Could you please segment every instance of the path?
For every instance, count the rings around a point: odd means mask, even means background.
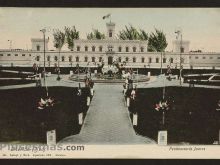
[[[100,84],[95,86],[95,96],[94,96],[88,111],[83,125],[80,134],[71,136],[64,139],[59,143],[78,143],[83,144],[81,143],[92,144],[136,144],[151,143],[155,143],[154,141],[148,138],[143,137],[136,135],[131,122],[128,111],[124,104],[124,99],[122,93],[122,85],[112,85],[104,84],[102,85]]]

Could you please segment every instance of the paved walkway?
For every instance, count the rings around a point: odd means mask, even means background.
[[[122,85],[109,85],[105,84],[101,85],[95,85],[95,96],[94,96],[88,111],[83,125],[81,130],[79,134],[68,137],[59,142],[62,143],[77,143],[84,144],[82,143],[91,144],[145,144],[149,143],[151,144],[156,142],[148,138],[143,137],[136,135],[131,122],[127,108],[124,103],[124,100],[122,92]]]

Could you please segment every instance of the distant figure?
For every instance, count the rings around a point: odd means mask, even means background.
[[[39,69],[37,64],[35,62],[33,65],[34,74],[36,75],[37,74]]]
[[[41,81],[41,74],[37,74],[36,77],[36,85],[37,87],[41,87],[42,86]]]
[[[94,84],[93,80],[91,79],[90,78],[89,83],[90,88],[93,88]]]
[[[89,78],[86,77],[85,80],[85,87],[89,87]]]
[[[130,77],[128,80],[128,89],[132,89],[133,87],[133,81]]]

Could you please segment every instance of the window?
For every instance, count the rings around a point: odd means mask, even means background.
[[[145,62],[145,58],[143,56],[141,60],[142,62],[143,64]]]
[[[112,31],[110,29],[109,33],[109,37],[112,37]]]
[[[47,61],[50,61],[50,56],[47,56]]]
[[[206,59],[205,55],[204,57],[203,55],[203,59]]]
[[[15,54],[15,56],[18,56],[18,54]]]
[[[92,57],[92,62],[95,62],[95,57]]]
[[[173,58],[170,58],[170,63],[173,63]]]
[[[7,54],[7,56],[11,56],[11,54]]]
[[[136,58],[134,56],[133,58],[133,62],[135,63],[136,62]]]
[[[0,54],[0,56],[3,56],[3,54]]]
[[[213,59],[213,57],[209,57],[209,59]]]
[[[136,47],[133,47],[133,52],[136,52]]]
[[[181,53],[184,53],[184,49],[185,48],[181,47]]]
[[[99,49],[100,52],[102,52],[102,46],[100,46]]]
[[[219,59],[220,59],[220,57],[216,58]]]
[[[25,54],[22,54],[22,56],[25,56]]]
[[[129,52],[129,47],[126,47],[126,52]]]
[[[99,57],[99,62],[102,62],[102,57]]]
[[[58,61],[58,60],[57,56],[54,56],[54,60],[57,61]]]
[[[76,62],[79,62],[79,57],[77,55],[76,60]]]
[[[93,53],[95,50],[95,46],[93,46],[92,49]]]
[[[119,57],[118,60],[118,62],[121,62],[121,57]]]
[[[122,51],[122,47],[119,47],[118,50],[120,53]]]
[[[31,54],[28,55],[31,56]]]
[[[40,47],[41,46],[37,45],[37,51],[40,51]]]
[[[63,55],[61,58],[62,62],[64,62],[65,61],[65,57]]]
[[[69,62],[72,62],[72,56],[69,56]]]
[[[127,58],[126,56],[126,62],[130,61],[129,60],[128,56]]]
[[[149,63],[152,63],[152,58],[150,56],[149,61]]]
[[[87,62],[88,62],[88,57],[85,57],[84,61]]]
[[[159,63],[159,58],[156,58],[156,63]]]
[[[37,56],[36,59],[36,61],[40,61],[40,56]]]
[[[80,51],[80,46],[77,46],[77,51]]]
[[[85,47],[85,51],[88,51],[88,47],[86,45]]]
[[[141,52],[144,52],[144,48],[142,46],[141,48]]]
[[[166,63],[166,58],[163,58],[163,63]]]
[[[198,59],[198,56],[196,56],[195,59]]]

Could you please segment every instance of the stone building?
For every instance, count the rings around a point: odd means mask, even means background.
[[[95,67],[103,62],[106,65],[111,65],[115,61],[116,61],[122,64],[126,67],[137,68],[167,68],[168,64],[172,68],[180,68],[180,57],[182,58],[181,63],[185,69],[220,69],[220,53],[189,52],[189,41],[182,41],[183,53],[180,52],[180,41],[173,41],[174,48],[173,52],[147,52],[147,41],[133,40],[120,40],[116,38],[115,31],[115,23],[110,22],[106,24],[107,30],[106,39],[99,40],[95,40],[79,39],[74,41],[74,47],[73,51],[61,51],[60,55],[58,50],[53,51],[48,49],[48,44],[49,40],[45,39],[45,63],[46,67],[53,67],[58,64],[58,61],[60,61],[60,67],[74,67],[78,64],[84,67]],[[42,67],[43,67],[44,63],[44,40],[39,38],[31,38],[32,46],[32,50],[23,50],[19,49],[7,50],[0,50],[0,66],[18,66],[31,67],[35,63]]]

